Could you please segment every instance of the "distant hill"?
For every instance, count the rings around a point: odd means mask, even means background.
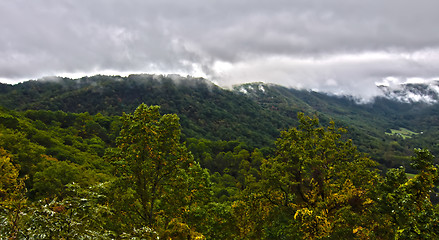
[[[204,79],[196,78],[185,78],[175,75],[163,76],[142,74],[125,77],[109,76],[96,76],[77,79],[55,78],[24,82],[13,86],[2,84],[0,88],[0,104],[8,109],[21,110],[61,110],[67,112],[88,112],[92,114],[101,113],[105,115],[120,115],[124,112],[131,113],[141,102],[150,105],[160,105],[162,113],[177,113],[181,119],[184,134],[189,137],[205,138],[213,140],[240,140],[256,146],[273,145],[273,141],[279,134],[279,130],[287,128],[295,122],[295,117],[286,116],[265,109],[260,105],[247,97],[219,87]]]
[[[175,113],[179,115],[185,137],[205,138],[212,140],[239,140],[256,147],[273,146],[274,141],[279,135],[279,131],[296,125],[296,116],[299,111],[318,116],[323,123],[334,120],[338,126],[348,127],[349,132],[348,137],[352,138],[361,151],[367,152],[374,158],[388,167],[394,167],[401,164],[406,165],[413,147],[427,147],[434,153],[439,154],[439,148],[436,137],[439,132],[439,105],[435,103],[434,90],[418,85],[408,85],[398,91],[382,87],[385,91],[385,97],[379,97],[369,104],[359,104],[351,97],[341,97],[310,91],[291,89],[276,85],[259,83],[252,83],[234,86],[231,90],[221,88],[202,78],[183,77],[176,75],[157,75],[139,74],[126,77],[97,75],[78,79],[60,78],[48,78],[36,81],[29,81],[14,85],[0,84],[0,105],[6,108],[21,111],[32,109],[72,112],[76,113],[85,112],[92,114],[101,113],[105,115],[120,115],[124,112],[131,112],[142,102],[151,105],[160,105],[162,113]],[[394,96],[413,96],[413,92],[431,95],[432,101],[409,101],[405,98]],[[400,131],[401,127],[408,131]]]
[[[251,83],[235,86],[234,91],[250,98],[257,102],[266,109],[274,109],[282,115],[289,115],[298,110],[318,115],[323,122],[333,118],[339,125],[349,128],[349,135],[361,150],[369,153],[377,160],[389,166],[406,163],[408,159],[405,157],[415,148],[429,148],[434,154],[439,154],[439,145],[437,141],[437,136],[439,132],[439,104],[434,101],[423,101],[427,99],[436,99],[437,91],[431,90],[433,87],[422,84],[410,84],[397,89],[386,88],[386,94],[381,97],[376,97],[372,102],[365,104],[359,104],[354,98],[347,96],[332,96],[327,94],[311,91],[291,89],[276,85],[259,83]],[[405,138],[397,134],[392,134],[392,130],[397,130],[401,128],[407,129],[415,133]],[[411,96],[410,100],[406,98],[396,98],[396,93],[400,96]],[[419,93],[419,89],[431,89],[425,92]],[[418,93],[416,98],[414,93]]]

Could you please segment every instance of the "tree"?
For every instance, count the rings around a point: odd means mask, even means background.
[[[114,239],[112,232],[106,229],[106,220],[111,214],[110,209],[106,203],[108,198],[102,194],[108,192],[107,185],[109,184],[104,183],[84,188],[75,183],[65,185],[66,191],[64,198],[46,198],[29,204],[23,213],[22,225],[18,235],[18,239]]]
[[[127,215],[134,228],[149,228],[152,235],[156,233],[161,236],[172,235],[172,229],[184,229],[181,224],[185,225],[191,234],[195,234],[192,228],[187,226],[185,220],[185,212],[196,206],[198,197],[202,195],[207,185],[205,173],[195,161],[190,153],[180,141],[180,128],[178,116],[172,114],[160,115],[158,106],[148,106],[141,104],[133,114],[123,114],[120,136],[117,140],[117,147],[107,154],[115,167],[115,173],[119,178],[117,194],[116,208],[120,209],[123,217]],[[140,222],[141,226],[136,224]]]
[[[329,237],[344,238],[366,237],[371,234],[374,221],[367,219],[369,207],[373,202],[370,195],[370,191],[377,180],[377,173],[371,169],[375,164],[372,160],[360,153],[353,144],[351,140],[343,140],[340,135],[347,130],[341,128],[337,129],[332,121],[327,128],[320,126],[317,118],[310,118],[299,112],[298,117],[300,124],[298,128],[294,128],[281,132],[281,137],[276,143],[277,149],[276,156],[264,162],[261,169],[262,173],[262,190],[266,198],[273,205],[290,219],[291,229],[297,224],[304,238],[325,238]]]
[[[0,231],[0,238],[16,239],[20,228],[21,212],[26,203],[26,199],[24,195],[25,191],[23,179],[19,178],[19,169],[11,163],[12,156],[0,147],[0,227],[3,231]]]
[[[33,183],[33,187],[30,192],[37,198],[47,198],[64,197],[66,190],[65,186],[68,184],[75,183],[83,187],[88,187],[94,184],[99,180],[104,180],[97,172],[76,164],[65,161],[60,161],[53,157],[42,155],[43,160],[37,165],[39,170],[34,174]]]
[[[392,238],[397,239],[437,239],[439,235],[439,210],[438,206],[433,205],[430,199],[430,194],[439,181],[439,175],[437,167],[433,163],[434,156],[427,150],[415,149],[415,154],[412,158],[411,166],[420,172],[412,178],[408,179],[404,168],[392,169],[388,171],[384,180],[379,186],[379,193],[378,197],[379,207],[379,211],[382,216],[382,220],[381,225],[387,230],[386,234]]]

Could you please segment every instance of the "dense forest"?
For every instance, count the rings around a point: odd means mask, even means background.
[[[437,106],[418,103],[403,103],[381,98],[370,104],[358,105],[351,99],[257,83],[238,86],[233,90],[224,90],[202,79],[184,78],[174,76],[132,75],[126,78],[103,76],[88,77],[76,80],[56,78],[49,81],[30,81],[18,85],[0,85],[0,174],[0,238],[5,239],[435,239],[439,234],[439,211],[436,194],[439,177],[434,155],[437,151],[434,135],[437,131]]]
[[[297,125],[296,113],[301,112],[318,117],[322,123],[327,124],[332,120],[339,126],[349,129],[347,136],[352,139],[361,151],[367,153],[380,164],[380,169],[394,168],[402,165],[411,172],[416,173],[410,166],[409,160],[414,148],[427,148],[434,154],[439,154],[439,145],[435,139],[439,132],[439,104],[432,104],[421,102],[402,102],[379,96],[369,103],[357,104],[357,100],[350,97],[339,97],[311,91],[291,89],[276,85],[253,83],[235,86],[232,90],[223,89],[202,78],[183,77],[176,75],[162,75],[134,74],[126,77],[100,75],[75,79],[53,77],[34,81],[29,81],[14,85],[0,84],[0,105],[7,109],[19,111],[34,110],[46,110],[78,113],[101,114],[105,116],[121,116],[123,112],[130,113],[142,103],[161,106],[162,114],[178,114],[182,128],[182,139],[192,138],[213,140],[238,141],[243,142],[252,147],[262,148],[267,147],[273,148],[280,131]],[[424,86],[406,86],[406,91],[410,87],[419,92]]]

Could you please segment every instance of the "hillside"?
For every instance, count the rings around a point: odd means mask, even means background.
[[[96,76],[83,78],[75,80],[58,78],[45,81],[31,81],[11,86],[3,85],[0,100],[1,105],[9,109],[19,110],[36,109],[81,113],[86,112],[93,114],[100,113],[106,115],[120,115],[124,112],[132,112],[141,102],[150,105],[160,105],[163,113],[178,113],[183,129],[183,133],[189,137],[205,138],[213,140],[242,140],[257,146],[271,145],[273,139],[277,137],[280,129],[285,129],[295,121],[286,116],[265,110],[263,107],[245,97],[223,89],[203,79],[183,78],[176,76],[131,75],[125,78],[105,76]]]
[[[234,90],[224,90],[202,79],[180,78],[173,76],[134,75],[127,78],[97,76],[78,80],[34,81],[12,86],[2,85],[1,102],[11,109],[0,107],[0,226],[0,238],[16,239],[40,237],[51,238],[130,239],[134,238],[225,239],[307,239],[318,231],[312,229],[322,220],[330,230],[331,239],[353,239],[357,237],[391,239],[399,236],[409,239],[424,235],[434,239],[438,236],[437,183],[439,176],[433,157],[428,150],[411,151],[412,146],[434,144],[435,105],[402,102],[381,98],[368,105],[359,105],[352,99],[258,83],[236,86]],[[162,107],[139,104],[132,113],[121,113],[141,100]],[[160,109],[179,114],[161,114]],[[329,235],[325,229],[319,236]],[[278,131],[291,126],[288,131]],[[371,158],[361,152],[369,152]],[[344,127],[348,127],[347,136]]]
[[[267,109],[274,109],[283,115],[292,116],[297,110],[318,115],[322,122],[327,122],[331,119],[341,126],[346,127],[349,131],[349,135],[361,150],[370,154],[377,160],[389,166],[401,164],[407,161],[406,157],[415,148],[421,148],[425,147],[431,149],[435,154],[439,154],[439,148],[435,136],[439,131],[439,104],[434,102],[416,101],[403,101],[394,97],[396,93],[402,96],[421,88],[428,88],[424,86],[414,85],[404,86],[405,91],[397,90],[390,94],[392,90],[388,88],[384,97],[376,97],[372,103],[360,104],[350,96],[333,96],[322,93],[310,91],[291,89],[276,85],[256,83],[235,86],[233,90],[252,99]],[[396,134],[389,134],[393,131],[401,128],[409,129],[414,133],[406,139]],[[430,91],[431,97],[421,96],[425,99],[434,99],[437,93]]]
[[[53,78],[26,82],[15,85],[0,84],[0,103],[4,108],[22,111],[32,109],[71,112],[76,113],[87,112],[91,114],[99,113],[111,116],[119,116],[124,112],[131,112],[142,102],[151,105],[160,105],[162,113],[176,113],[180,118],[184,138],[203,138],[211,140],[238,140],[257,147],[273,146],[273,142],[279,135],[279,131],[295,125],[297,112],[302,112],[317,115],[322,123],[326,124],[333,119],[338,125],[348,128],[348,137],[352,138],[360,150],[369,154],[388,168],[406,164],[414,147],[428,147],[434,154],[439,154],[439,148],[434,137],[439,131],[439,108],[437,104],[422,102],[406,102],[390,97],[376,98],[372,103],[358,104],[353,98],[333,96],[310,91],[291,89],[276,85],[257,83],[239,85],[230,90],[221,88],[204,79],[170,75],[166,76],[141,74],[126,77],[112,76],[100,76],[84,77],[79,79]],[[417,133],[404,138],[391,132],[401,128]],[[406,91],[413,89],[406,85]],[[399,90],[398,95],[404,94]],[[419,86],[412,86],[419,90]],[[392,91],[387,89],[388,94]]]

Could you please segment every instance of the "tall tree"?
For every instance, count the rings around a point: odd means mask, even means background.
[[[149,228],[149,232],[163,236],[168,236],[174,234],[181,234],[185,228],[188,234],[196,234],[185,222],[185,213],[195,206],[197,197],[203,194],[207,181],[201,168],[193,159],[192,155],[180,141],[180,129],[179,118],[174,114],[161,115],[158,106],[149,106],[142,104],[131,114],[123,114],[120,136],[117,140],[117,147],[109,154],[116,169],[116,174],[119,178],[123,188],[119,188],[120,208],[128,215],[135,227]],[[141,226],[136,226],[136,222],[142,222]],[[124,210],[122,206],[129,206]]]
[[[370,215],[364,215],[372,201],[369,191],[377,179],[377,173],[370,169],[375,163],[359,152],[350,140],[343,140],[340,134],[346,131],[341,128],[337,129],[332,121],[327,128],[320,126],[317,118],[310,118],[299,112],[298,116],[300,124],[298,128],[292,128],[281,133],[281,137],[276,143],[277,149],[276,156],[263,163],[262,168],[262,185],[267,199],[278,209],[283,209],[282,214],[287,214],[291,220],[290,225],[299,225],[300,230],[305,238],[325,238],[329,237],[352,238],[370,234],[372,221],[364,219]]]
[[[433,164],[433,155],[427,150],[415,149],[415,154],[412,158],[411,166],[420,172],[412,178],[408,179],[404,168],[392,169],[388,171],[384,180],[379,186],[378,202],[379,210],[382,219],[381,224],[388,232],[382,232],[395,239],[437,239],[439,235],[439,206],[433,204],[430,198],[430,194],[437,194],[432,191],[439,182],[439,175],[437,166]]]
[[[11,158],[13,157],[2,148],[0,148],[0,230],[0,238],[17,239],[20,228],[20,221],[22,216],[21,212],[26,204],[26,199],[24,195],[25,191],[23,179],[19,178],[19,169],[11,163]]]

